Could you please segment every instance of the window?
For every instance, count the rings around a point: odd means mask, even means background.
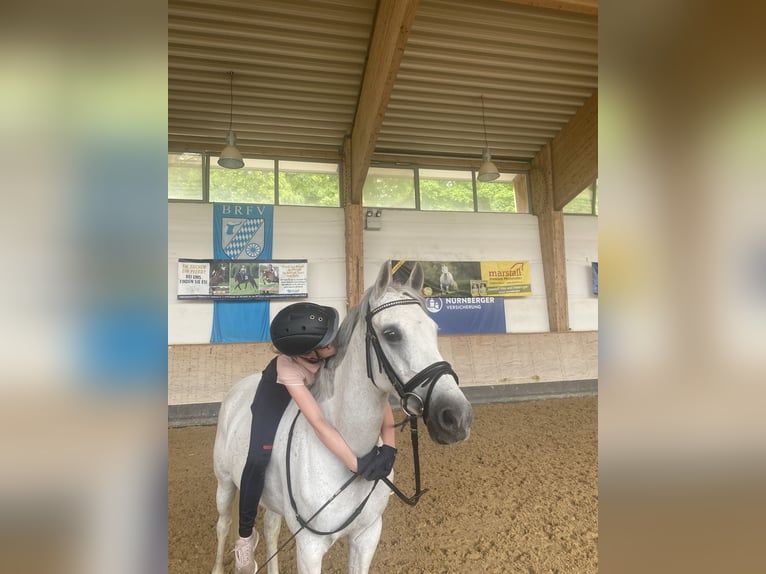
[[[418,175],[420,198],[420,205],[422,210],[441,211],[474,211],[473,184],[473,172],[469,171],[420,169]]]
[[[332,163],[299,162],[293,161],[278,161],[278,204],[283,205],[325,206],[336,207],[340,206],[339,164]]]
[[[568,203],[564,207],[562,211],[566,214],[575,214],[598,215],[598,180],[596,180]]]
[[[216,202],[274,204],[275,192],[275,164],[274,160],[252,159],[244,158],[244,167],[240,169],[229,169],[220,167],[217,163],[218,156],[210,155],[209,184],[209,202]]]
[[[427,168],[390,168],[377,166],[370,168],[363,189],[363,207],[418,209],[433,211],[461,211],[529,213],[527,174],[502,173],[497,180],[490,182],[479,182],[475,180],[475,170],[458,170]],[[477,192],[474,197],[474,186]]]
[[[414,209],[416,206],[415,202],[414,169],[402,169],[378,167],[370,167],[363,188],[363,206],[368,207],[393,208],[405,208]]]
[[[477,212],[496,212],[529,213],[526,179],[526,174],[514,174],[502,173],[498,179],[490,182],[477,182]]]
[[[168,153],[168,199],[189,200],[203,200],[203,156],[199,153]]]
[[[228,170],[217,165],[218,156],[205,153],[168,152],[168,199],[183,201],[241,203],[277,205],[338,207],[342,205],[340,190],[340,163],[328,161],[297,161],[251,158],[244,158],[244,168]],[[524,174],[503,173],[496,181],[482,183],[475,180],[476,170],[431,168],[374,166],[369,169],[363,188],[363,206],[371,208],[408,209],[429,211],[529,213],[528,176]],[[598,213],[595,184],[564,209],[568,213]]]

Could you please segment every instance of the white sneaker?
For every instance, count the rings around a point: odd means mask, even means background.
[[[259,539],[258,531],[254,531],[252,535],[248,538],[239,538],[235,544],[234,550],[235,556],[235,574],[254,574],[257,569],[257,564],[254,559],[254,551]]]

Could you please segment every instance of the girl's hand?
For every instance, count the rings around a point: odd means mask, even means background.
[[[376,480],[369,475],[375,468],[377,463],[376,459],[378,458],[378,448],[373,446],[373,449],[361,457],[357,457],[357,468],[356,473],[364,478],[368,480]]]

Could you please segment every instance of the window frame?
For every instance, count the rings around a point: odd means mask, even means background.
[[[362,208],[410,211],[420,211],[434,213],[491,213],[511,215],[532,215],[530,174],[528,170],[501,173],[515,176],[523,175],[526,180],[527,205],[531,208],[528,212],[510,211],[493,211],[479,210],[479,183],[477,179],[478,169],[455,166],[433,165],[399,165],[380,162],[372,162],[371,167],[385,169],[412,170],[414,207],[389,207],[365,203],[364,194],[362,196]],[[436,170],[465,172],[471,174],[472,198],[472,210],[424,210],[422,206],[421,187],[420,182],[421,170]],[[281,157],[259,156],[250,159],[266,160],[274,162],[274,206],[281,206],[279,185],[281,161],[290,162],[321,163],[338,166],[338,206],[284,204],[288,207],[345,207],[346,203],[343,191],[344,184],[342,162],[323,159],[297,159]],[[210,188],[211,158],[219,154],[208,151],[201,152],[189,150],[168,149],[168,154],[196,153],[202,156],[202,199],[190,199],[168,198],[168,203],[210,204]],[[592,215],[596,215],[595,206],[597,186],[594,181],[595,186],[592,205]],[[570,215],[589,215],[584,213]]]

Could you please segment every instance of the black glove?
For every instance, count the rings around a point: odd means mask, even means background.
[[[395,459],[397,453],[397,449],[385,444],[380,447],[378,456],[375,460],[376,467],[380,465],[381,471],[386,474],[383,476],[388,476],[393,468]]]
[[[367,480],[379,480],[387,477],[392,470],[397,450],[394,448],[387,445],[384,445],[378,449],[378,453],[366,475]]]
[[[369,476],[369,475],[374,466],[375,460],[378,455],[378,447],[373,447],[368,453],[361,457],[357,457],[357,474],[368,480],[375,480]]]

